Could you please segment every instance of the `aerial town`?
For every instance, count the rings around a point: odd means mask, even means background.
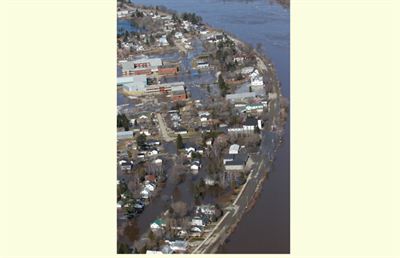
[[[130,29],[117,31],[117,164],[117,253],[169,254],[174,253],[213,253],[224,242],[246,211],[250,209],[274,160],[274,153],[280,142],[288,107],[287,101],[282,97],[273,66],[266,57],[228,33],[210,27],[196,13],[177,13],[158,6],[148,7],[118,1],[117,16],[119,22],[128,24]]]

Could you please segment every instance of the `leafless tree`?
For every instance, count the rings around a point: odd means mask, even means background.
[[[175,216],[179,218],[183,218],[187,213],[188,211],[187,204],[181,201],[177,201],[179,202],[172,203],[171,206],[171,207],[173,211]]]

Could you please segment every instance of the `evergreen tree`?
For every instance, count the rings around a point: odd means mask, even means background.
[[[178,134],[176,143],[177,145],[177,149],[183,149],[184,147],[182,136],[179,134]]]

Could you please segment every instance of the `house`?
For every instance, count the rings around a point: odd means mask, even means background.
[[[170,241],[170,248],[173,250],[171,251],[178,252],[186,252],[188,245],[187,241],[179,240],[175,240],[177,241]]]
[[[162,254],[164,253],[160,251],[150,250],[146,250],[146,254],[152,254],[150,255],[157,254]]]
[[[152,230],[156,230],[161,229],[161,228],[166,226],[166,224],[164,220],[159,218],[160,219],[156,219],[150,226],[150,227]]]
[[[247,117],[244,123],[243,124],[243,128],[245,132],[254,132],[255,128],[258,127],[258,120],[256,118],[252,117]]]
[[[173,251],[170,247],[169,245],[163,245],[161,248],[161,252],[164,254],[172,254],[173,252]]]
[[[224,154],[223,160],[223,164],[226,164],[226,162],[233,161],[235,157],[235,155],[233,154],[226,154],[225,156]]]
[[[132,166],[132,165],[131,163],[124,160],[123,160],[121,161],[120,162],[120,166],[121,170],[131,170]]]
[[[146,181],[151,182],[156,182],[156,176],[154,175],[146,175],[145,178]]]
[[[164,35],[159,39],[159,45],[162,46],[169,46],[169,41],[168,43],[167,37],[168,36]]]
[[[209,67],[209,63],[206,61],[198,61],[197,64],[197,68],[202,69],[207,68]]]
[[[200,121],[203,122],[207,122],[208,120],[208,116],[204,115],[200,115]]]
[[[232,144],[229,148],[229,154],[238,154],[239,152],[240,146],[237,144]]]
[[[216,211],[214,205],[201,205],[196,207],[196,212],[210,216],[214,215]]]
[[[149,192],[153,192],[155,189],[155,185],[154,185],[150,183],[148,184],[146,184],[144,189],[148,191]]]
[[[136,203],[132,206],[136,209],[137,209],[141,210],[144,209],[144,205],[141,203]]]
[[[161,144],[161,142],[157,140],[150,139],[146,141],[146,144],[150,146],[157,146]]]
[[[200,227],[204,227],[205,225],[203,219],[201,217],[195,216],[197,217],[193,217],[191,221],[191,225],[193,226]]]
[[[161,160],[163,159],[158,158],[153,161],[154,164],[158,164],[161,165],[163,161]]]
[[[143,134],[147,136],[150,136],[151,134],[148,129],[147,129],[140,131],[140,134]]]
[[[197,151],[195,150],[197,149],[193,146],[188,145],[190,144],[186,144],[185,149],[186,153],[189,153]]]
[[[202,229],[201,229],[198,227],[192,227],[190,230],[190,236],[193,237],[200,237],[202,233]]]
[[[132,139],[133,137],[133,131],[120,131],[122,132],[117,132],[117,140],[119,140]]]
[[[200,132],[203,133],[211,132],[211,127],[210,126],[206,126],[202,125],[199,129]]]
[[[198,169],[202,167],[201,166],[200,161],[196,160],[197,161],[193,161],[190,167],[191,170],[196,170],[194,171],[200,170]]]
[[[137,158],[141,158],[139,159],[145,158],[146,154],[145,152],[140,152],[137,154]]]
[[[177,234],[178,238],[185,239],[183,238],[187,237],[187,233],[188,234],[186,230],[179,230]]]
[[[129,13],[129,11],[127,10],[120,10],[118,11],[117,12],[117,16],[118,18],[122,18],[128,15]]]
[[[256,111],[257,112],[262,112],[264,108],[264,105],[260,103],[252,103],[254,104],[249,104],[245,106],[245,111],[248,112]]]
[[[206,185],[211,186],[215,185],[216,181],[215,183],[215,180],[208,176],[204,178],[204,181]]]
[[[237,171],[244,170],[245,167],[248,159],[248,157],[247,153],[241,153],[238,155],[236,155],[233,161],[227,161],[225,164],[225,169],[228,171]]]
[[[150,151],[146,154],[149,156],[153,156],[158,154],[159,153],[157,149],[154,149]]]
[[[255,69],[254,67],[245,67],[241,69],[241,73],[245,75],[248,75],[252,73]]]
[[[262,86],[264,85],[263,78],[262,76],[255,76],[257,77],[252,77],[251,80],[251,85],[254,86]]]
[[[207,146],[211,146],[213,144],[213,140],[214,139],[210,138],[206,140],[205,143]]]
[[[181,39],[183,36],[184,35],[180,32],[176,32],[174,36],[176,37],[174,38]]]
[[[181,134],[186,134],[188,133],[187,129],[186,129],[182,127],[178,127],[174,129],[175,134],[179,134],[183,135]]]
[[[234,57],[234,62],[241,63],[243,63],[245,58],[243,57],[245,56],[238,56]]]
[[[145,115],[141,115],[141,117],[140,115],[138,119],[143,120],[147,120],[148,118],[149,117]]]
[[[140,192],[142,198],[147,199],[149,198],[150,192],[148,190],[144,189]]]

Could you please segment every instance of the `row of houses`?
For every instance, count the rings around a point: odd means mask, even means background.
[[[175,236],[171,239],[165,239],[163,245],[157,250],[147,250],[145,254],[164,254],[181,253],[185,253],[188,251],[190,238],[197,237],[201,237],[205,231],[206,226],[210,224],[213,221],[217,220],[216,213],[216,209],[214,205],[202,205],[194,207],[192,213],[188,227],[183,228],[183,225],[178,225],[171,228],[177,232]],[[167,225],[166,220],[162,218],[159,218],[152,222],[150,226],[150,230],[154,232],[165,232]]]

